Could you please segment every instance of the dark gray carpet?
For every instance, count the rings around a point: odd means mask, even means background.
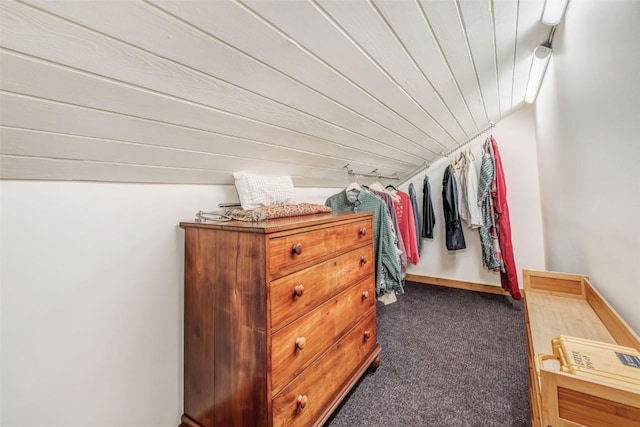
[[[325,425],[325,427],[441,426],[530,427],[527,373],[525,328],[522,302],[503,296],[407,282],[404,295],[398,296],[398,302],[385,306],[378,302],[378,340],[382,348],[381,363],[377,371],[364,376]]]

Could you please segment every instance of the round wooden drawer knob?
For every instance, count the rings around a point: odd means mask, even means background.
[[[299,284],[295,286],[294,291],[296,296],[301,297],[304,293],[304,286],[301,284]]]
[[[359,229],[359,234],[362,238],[363,237],[366,235],[366,227],[363,227]]]
[[[297,398],[297,404],[298,408],[302,409],[306,406],[308,399],[306,395],[299,395]]]
[[[365,340],[370,338],[371,336],[371,332],[369,330],[365,330],[364,332],[364,336]]]
[[[367,263],[368,261],[366,257],[365,256],[361,256],[360,261],[361,264],[363,265]]]
[[[302,252],[302,245],[301,243],[297,243],[293,245],[291,249],[291,253],[294,255],[300,255]]]
[[[298,350],[302,350],[305,348],[306,344],[306,338],[304,337],[298,337],[295,342],[296,347]]]
[[[368,298],[369,296],[369,292],[365,290],[365,291],[362,292],[362,299],[364,300]]]

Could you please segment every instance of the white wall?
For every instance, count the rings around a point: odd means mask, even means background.
[[[1,199],[0,269],[1,351],[1,379],[2,387],[0,424],[4,427],[50,427],[177,426],[182,412],[182,327],[184,233],[178,226],[179,221],[192,220],[197,210],[216,210],[219,202],[238,200],[234,186],[199,186],[17,181],[1,181],[0,185]],[[298,189],[298,201],[322,203],[334,189]]]
[[[522,287],[522,268],[544,269],[544,253],[538,179],[535,132],[532,108],[524,108],[497,123],[493,133],[499,146],[506,178],[507,190],[507,199],[509,204],[514,252],[520,287]],[[409,267],[407,273],[501,286],[499,273],[487,271],[482,265],[481,247],[478,232],[470,230],[465,223],[464,232],[467,249],[458,251],[447,251],[444,238],[445,234],[442,201],[442,180],[447,161],[440,161],[428,169],[436,220],[434,239],[423,239],[423,252],[418,265]],[[479,137],[470,146],[476,158],[475,164],[478,172],[480,168],[482,145],[485,137]],[[412,181],[418,195],[420,207],[422,203],[423,174],[419,174]]]
[[[594,284],[636,332],[640,332],[640,173],[640,79],[640,1],[580,1],[569,3],[564,22],[558,29],[553,42],[554,52],[535,108],[538,148],[547,269],[588,274]]]

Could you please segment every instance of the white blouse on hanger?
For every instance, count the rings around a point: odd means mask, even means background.
[[[466,191],[465,194],[465,201],[468,211],[467,225],[472,229],[479,228],[483,223],[480,205],[478,203],[478,198],[477,194],[478,188],[478,175],[474,163],[467,152],[465,155],[465,172],[464,174]]]

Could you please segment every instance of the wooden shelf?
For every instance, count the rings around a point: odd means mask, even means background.
[[[525,316],[527,332],[527,347],[530,382],[531,416],[533,427],[584,426],[612,427],[627,426],[640,426],[640,390],[630,388],[564,373],[558,369],[559,365],[554,361],[538,362],[538,355],[552,353],[551,339],[560,335],[565,335],[629,347],[640,351],[640,338],[602,297],[589,281],[587,276],[543,271],[524,270]]]

